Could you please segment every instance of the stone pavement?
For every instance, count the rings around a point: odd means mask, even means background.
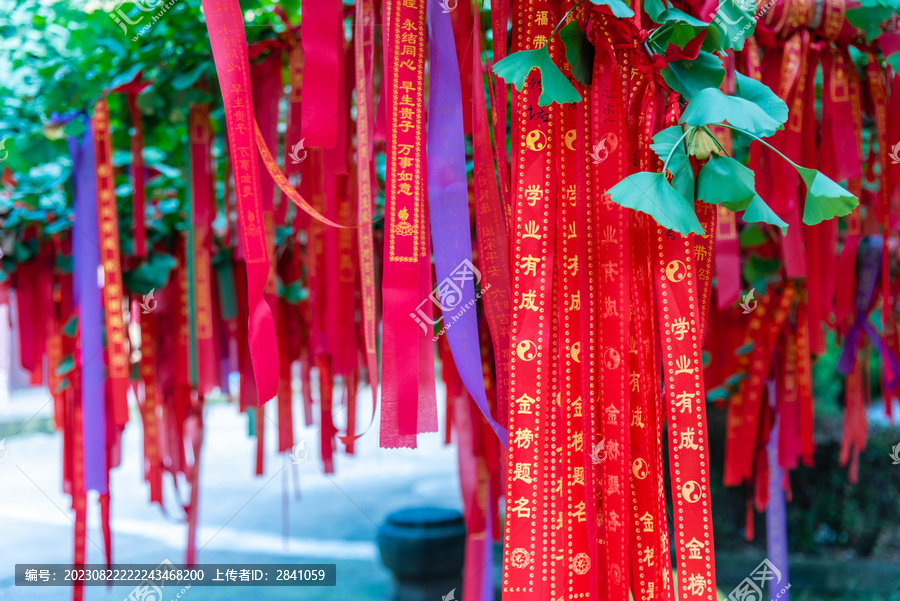
[[[317,427],[295,426],[295,436],[304,438],[309,458],[295,467],[287,457],[274,452],[275,424],[267,422],[265,476],[253,476],[255,443],[248,435],[247,415],[239,415],[234,405],[216,404],[205,409],[206,435],[202,456],[198,543],[200,563],[336,563],[338,584],[334,587],[297,588],[285,587],[194,587],[180,595],[185,601],[276,600],[384,600],[390,596],[391,577],[379,560],[375,540],[376,530],[389,512],[402,507],[423,505],[457,508],[461,506],[455,447],[442,445],[440,434],[420,435],[420,449],[383,450],[377,447],[377,425],[357,443],[356,456],[337,455],[335,475],[324,475],[318,459]],[[71,588],[16,588],[13,577],[15,563],[64,563],[72,561],[73,514],[61,483],[61,436],[56,432],[12,435],[5,440],[6,459],[0,465],[0,598],[6,601],[66,601],[71,599]],[[157,564],[166,559],[178,564],[182,559],[187,535],[173,487],[166,485],[167,516],[148,502],[149,490],[141,476],[142,447],[140,422],[134,413],[124,433],[122,465],[111,472],[113,551],[115,562]],[[104,563],[96,498],[89,500],[88,563]],[[119,601],[128,599],[132,587],[86,587],[85,601]],[[161,598],[134,601],[172,601],[181,588],[166,587]],[[368,422],[365,399],[361,396],[360,421]],[[292,472],[299,476],[299,500]]]

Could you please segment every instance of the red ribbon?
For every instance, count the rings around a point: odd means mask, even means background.
[[[716,599],[714,554],[709,476],[710,459],[707,432],[706,407],[700,339],[703,327],[699,320],[697,278],[693,234],[684,237],[657,226],[656,236],[654,276],[663,361],[666,403],[668,407],[669,457],[675,527],[675,543],[678,554],[678,596],[683,599]]]
[[[416,447],[416,431],[436,430],[436,409],[429,403],[433,397],[433,346],[410,314],[431,292],[431,272],[427,233],[424,181],[424,113],[425,3],[413,5],[398,3],[390,5],[385,71],[390,99],[388,125],[386,217],[383,287],[384,302],[381,447]],[[433,411],[433,416],[420,413],[420,394],[422,411]],[[432,361],[428,363],[428,346]]]
[[[473,51],[472,74],[477,88],[472,98],[473,112],[473,159],[474,165],[473,188],[475,200],[476,222],[477,256],[485,287],[490,287],[491,293],[482,299],[494,349],[498,406],[498,421],[505,426],[508,409],[509,369],[509,304],[510,292],[508,255],[509,251],[508,235],[494,170],[494,153],[492,149],[485,100],[483,92],[480,34],[477,26],[473,31]],[[505,158],[501,156],[500,160],[505,162]]]
[[[160,445],[161,435],[159,412],[160,399],[157,384],[157,372],[155,319],[152,312],[141,316],[140,322],[141,332],[141,354],[140,371],[143,382],[144,401],[141,407],[141,413],[143,420],[145,477],[150,487],[150,502],[163,504],[162,481],[163,465]]]
[[[218,383],[219,367],[214,339],[214,326],[212,304],[211,245],[214,191],[214,176],[211,153],[211,124],[207,105],[196,105],[191,107],[189,117],[191,156],[191,204],[193,235],[193,303],[197,364],[197,390],[202,394],[208,394]]]
[[[750,355],[749,374],[742,387],[738,404],[733,402],[729,409],[724,482],[726,486],[737,485],[743,481],[752,479],[755,454],[758,450],[759,423],[761,416],[762,398],[766,375],[769,371],[771,363],[772,349],[787,319],[790,310],[793,305],[796,292],[794,285],[789,285],[781,293],[777,304],[773,307],[775,315],[770,315],[764,324],[761,319],[767,312],[762,300],[754,313],[764,312],[751,322],[751,329],[748,333],[755,345]]]
[[[237,0],[204,0],[203,7],[226,112],[227,127],[233,166],[243,252],[246,263],[249,349],[252,361],[259,403],[264,403],[277,394],[278,378],[277,342],[272,311],[263,296],[269,272],[269,260],[260,197],[260,182],[255,151],[257,144],[253,136],[254,121],[249,78],[247,45],[241,9]]]
[[[304,58],[304,84],[302,90],[302,131],[306,146],[328,148],[333,148],[338,141],[338,114],[340,78],[335,77],[339,66],[339,54],[343,45],[342,8],[341,0],[318,0],[304,3],[300,32]]]
[[[357,199],[357,221],[361,224],[367,224],[371,221],[374,199],[373,123],[372,104],[372,86],[373,52],[375,41],[374,13],[371,0],[358,0],[356,7],[354,61],[357,107],[356,133],[357,141],[356,185]],[[357,243],[360,270],[362,339],[372,396],[372,415],[369,424],[361,434],[355,434],[355,395],[350,397],[353,404],[347,434],[341,439],[347,447],[348,453],[352,453],[353,442],[367,431],[374,422],[377,404],[377,394],[379,378],[377,367],[377,328],[373,232],[370,226],[358,228]]]
[[[627,601],[630,575],[629,530],[629,504],[630,406],[628,354],[631,316],[630,249],[629,239],[631,211],[613,203],[605,192],[632,171],[637,171],[640,155],[639,137],[652,134],[654,105],[645,119],[643,106],[649,80],[643,77],[627,78],[634,55],[629,48],[616,54],[611,32],[617,29],[606,15],[594,12],[597,23],[592,105],[591,140],[606,141],[605,148],[613,150],[602,163],[593,162],[594,221],[599,225],[599,243],[595,243],[595,263],[597,283],[597,320],[599,331],[597,347],[598,390],[595,405],[599,428],[605,461],[598,467],[597,496],[601,499],[602,519],[599,535],[601,539],[601,572],[607,575],[602,585],[609,601]],[[626,123],[634,123],[636,127],[626,128]],[[617,58],[625,63],[620,69]]]
[[[133,232],[133,252],[136,257],[143,258],[147,256],[147,250],[145,216],[146,193],[145,184],[145,166],[143,158],[143,150],[144,142],[141,112],[137,104],[138,95],[151,83],[142,81],[144,72],[139,72],[130,83],[115,88],[112,92],[125,93],[134,132],[131,138],[131,150],[132,160],[131,169],[133,196],[132,206]]]
[[[127,392],[129,381],[129,368],[126,332],[123,317],[123,289],[118,228],[118,215],[112,159],[111,136],[109,126],[109,113],[107,101],[103,99],[97,102],[92,119],[94,131],[96,165],[97,165],[98,230],[100,237],[100,259],[103,272],[103,298],[106,338],[106,355],[108,367],[109,389],[113,411],[112,416],[116,426],[123,426],[128,421]]]
[[[510,333],[510,374],[509,451],[507,458],[506,510],[502,588],[504,601],[549,600],[553,591],[543,576],[560,568],[558,536],[561,532],[558,484],[547,471],[554,455],[551,409],[557,401],[551,394],[552,350],[553,283],[557,193],[550,125],[538,116],[545,113],[538,105],[539,74],[534,70],[527,78],[523,91],[513,91],[514,120],[513,137],[523,142],[513,145],[513,171],[516,184],[511,196],[512,315]],[[536,36],[550,37],[549,12],[532,3],[518,2],[515,7],[514,47],[516,51],[537,47]],[[591,569],[590,557],[580,557],[580,569]],[[586,507],[578,520],[587,520]]]

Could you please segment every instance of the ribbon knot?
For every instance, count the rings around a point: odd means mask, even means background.
[[[706,30],[689,42],[682,48],[674,44],[669,44],[664,54],[653,53],[648,56],[649,60],[641,61],[637,68],[643,74],[652,76],[654,81],[671,96],[674,92],[662,76],[662,70],[668,67],[671,63],[682,60],[695,60],[699,54],[701,47],[706,35]],[[644,40],[648,34],[645,30],[632,26],[635,31],[635,39]]]

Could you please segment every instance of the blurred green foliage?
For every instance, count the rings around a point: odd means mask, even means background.
[[[132,247],[131,232],[132,215],[130,169],[131,122],[125,96],[109,92],[140,74],[151,84],[138,98],[144,129],[144,160],[151,176],[147,182],[147,196],[159,202],[148,202],[146,220],[149,241],[160,253],[173,246],[178,232],[186,227],[188,167],[187,118],[191,103],[210,103],[216,134],[212,155],[223,158],[224,115],[205,23],[199,2],[178,0],[156,20],[132,2],[0,0],[0,115],[0,138],[9,154],[2,166],[10,169],[16,184],[0,191],[0,222],[4,272],[15,270],[15,264],[33,256],[46,237],[72,227],[71,161],[66,138],[83,134],[84,119],[74,119],[64,128],[50,127],[51,117],[75,111],[89,115],[96,100],[108,94],[117,180],[121,245],[126,255]],[[276,36],[285,27],[272,11],[278,3],[296,23],[299,19],[300,0],[257,0],[244,3],[249,43]],[[125,33],[112,17],[119,10],[135,22]],[[224,161],[218,159],[218,200],[223,196]]]

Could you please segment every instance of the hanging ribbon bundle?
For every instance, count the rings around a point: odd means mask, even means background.
[[[293,380],[298,366],[304,422],[317,424],[323,471],[332,473],[341,444],[348,455],[374,422],[381,383],[380,446],[416,448],[419,434],[439,431],[436,357],[446,392],[446,440],[457,439],[467,537],[464,599],[492,599],[491,543],[503,540],[503,599],[716,599],[707,400],[727,405],[724,483],[748,486],[748,514],[769,507],[770,540],[785,540],[789,471],[815,459],[812,363],[835,348],[847,395],[841,458],[854,482],[867,438],[868,364],[879,360],[886,413],[900,393],[897,255],[900,109],[900,83],[896,71],[900,37],[871,14],[842,0],[750,2],[689,1],[674,7],[664,1],[495,0],[489,14],[469,3],[358,0],[351,11],[338,0],[302,2],[302,20],[277,8],[278,25],[250,42],[237,0],[204,0],[203,9],[226,120],[216,124],[217,94],[187,110],[186,226],[174,236],[157,236],[153,217],[163,212],[143,150],[148,131],[139,97],[154,83],[142,73],[111,92],[125,94],[118,122],[110,118],[110,96],[97,101],[91,113],[56,118],[85,121],[84,133],[71,141],[75,227],[47,234],[26,227],[24,239],[41,238],[38,252],[20,261],[5,286],[17,291],[22,363],[35,383],[49,382],[66,451],[64,477],[75,510],[75,563],[84,563],[87,493],[98,492],[109,562],[109,470],[118,464],[131,389],[139,407],[150,501],[166,508],[170,481],[189,525],[186,563],[194,563],[204,403],[211,394],[237,392],[257,442],[255,473],[264,472],[266,421],[277,424],[277,451],[298,453],[303,441],[294,438]],[[114,169],[112,124],[131,125],[131,173]],[[357,400],[367,382],[372,396],[371,421],[359,428]],[[130,208],[116,204],[117,176],[131,184]],[[122,209],[131,219],[130,248],[119,239]],[[769,555],[786,570],[784,543]],[[193,89],[206,93],[216,82],[199,78]]]
[[[837,372],[844,378],[845,415],[840,461],[849,467],[849,481],[857,482],[860,453],[865,450],[871,389],[867,384],[870,356],[879,362],[885,414],[890,417],[898,389],[896,265],[897,261],[895,171],[892,161],[890,106],[899,102],[896,71],[881,64],[896,51],[896,34],[879,27],[860,29],[870,16],[840,0],[814,3],[775,2],[758,11],[753,41],[735,54],[735,64],[749,76],[768,84],[791,109],[785,129],[773,137],[774,146],[797,163],[814,164],[860,198],[861,203],[839,221],[799,222],[813,201],[803,197],[801,181],[776,156],[750,149],[750,166],[777,174],[767,179],[765,195],[788,228],[787,233],[744,230],[744,281],[752,293],[720,300],[710,319],[722,336],[720,342],[707,338],[713,398],[729,397],[724,478],[725,485],[748,484],[747,538],[752,538],[752,509],[767,510],[768,527],[785,528],[783,496],[790,496],[789,470],[813,463],[815,450],[812,365],[826,354],[835,356]],[[722,282],[742,282],[739,263],[729,269],[717,266],[718,294],[722,295]],[[816,112],[816,78],[821,68],[821,113]],[[772,559],[779,569],[787,569],[786,558]]]

